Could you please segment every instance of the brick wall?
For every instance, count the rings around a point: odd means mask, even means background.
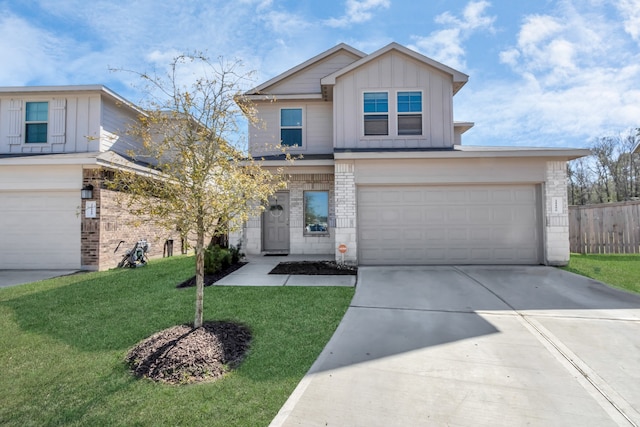
[[[333,174],[292,174],[287,185],[290,208],[289,214],[290,254],[333,254],[335,250],[335,230],[334,183]],[[304,235],[304,215],[303,210],[304,190],[329,191],[329,235]],[[243,251],[249,254],[260,254],[262,250],[262,217],[258,216],[249,220],[241,231],[231,234],[230,243],[235,245],[242,239]]]
[[[342,256],[337,250],[337,246],[344,243],[347,247],[347,251],[344,255],[344,261],[348,263],[357,263],[357,199],[355,180],[355,166],[353,161],[336,161],[335,166],[335,220],[336,224],[335,233],[335,241],[336,249],[331,252],[335,253],[336,261],[342,261]]]
[[[147,219],[140,221],[118,204],[117,198],[125,196],[121,193],[102,188],[103,181],[100,175],[101,171],[94,169],[86,169],[83,175],[83,185],[90,184],[94,187],[92,200],[97,204],[96,218],[85,218],[84,211],[86,200],[82,202],[81,241],[81,264],[83,269],[90,270],[104,270],[116,267],[126,250],[132,248],[136,241],[144,239],[150,243],[149,257],[162,257],[165,241],[173,238],[173,255],[181,254],[181,242],[178,231],[160,228]],[[124,241],[115,254],[114,252],[120,241]]]
[[[545,254],[545,263],[551,265],[563,266],[567,264],[569,260],[570,250],[569,243],[569,228],[566,175],[566,161],[548,161],[547,164],[544,191],[544,211],[545,219],[544,236],[545,246],[544,250]],[[559,202],[556,207],[554,212],[554,202]]]
[[[288,185],[290,196],[290,253],[295,254],[332,254],[336,251],[334,247],[335,221],[334,194],[334,179],[333,174],[298,174],[296,175],[291,175]],[[304,191],[308,190],[325,191],[329,191],[329,235],[304,235]]]

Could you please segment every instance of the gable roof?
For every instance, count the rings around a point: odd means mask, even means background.
[[[267,88],[281,82],[298,72],[319,62],[320,62],[334,54],[343,50],[352,54],[357,57],[362,58],[366,56],[366,54],[344,43],[340,43],[332,48],[319,54],[308,60],[298,65],[246,92],[245,95],[257,95],[262,93]]]
[[[140,114],[146,114],[143,109],[121,96],[104,85],[94,84],[92,85],[71,85],[49,86],[20,86],[0,87],[0,95],[7,95],[22,96],[26,94],[49,95],[55,95],[63,93],[98,93],[112,99],[117,103],[126,106]]]
[[[329,86],[334,85],[337,78],[376,59],[381,56],[386,54],[391,51],[395,51],[400,52],[414,59],[437,69],[452,76],[453,80],[453,94],[457,93],[468,80],[469,76],[463,73],[434,60],[394,42],[393,42],[371,54],[366,56],[355,62],[321,79],[322,86]]]

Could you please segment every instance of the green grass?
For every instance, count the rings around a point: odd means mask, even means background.
[[[637,293],[640,293],[640,254],[621,254],[591,255],[571,254],[569,265],[562,269],[594,279],[618,288]]]
[[[239,287],[210,287],[205,289],[205,320],[234,320],[248,325],[252,330],[253,342],[248,356],[239,368],[221,380],[212,383],[172,386],[134,378],[123,363],[126,352],[139,341],[155,332],[178,324],[192,322],[194,313],[195,288],[175,289],[175,285],[193,275],[193,257],[175,257],[150,262],[148,267],[73,275],[0,290],[0,364],[3,370],[0,385],[0,426],[164,425],[263,426],[268,424],[313,362],[336,328],[353,295],[353,288]]]

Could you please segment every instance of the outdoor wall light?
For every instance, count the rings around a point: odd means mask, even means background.
[[[84,199],[92,199],[93,197],[93,189],[94,187],[92,185],[88,184],[89,185],[85,185],[81,190],[81,198]]]

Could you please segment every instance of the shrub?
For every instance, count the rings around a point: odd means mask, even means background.
[[[240,260],[244,255],[241,251],[241,243],[239,242],[237,246],[230,245],[229,249],[228,249],[231,255],[231,265],[233,265],[239,262]]]
[[[232,255],[228,249],[224,249],[217,245],[210,245],[205,252],[205,262],[204,271],[205,275],[212,275],[217,273],[229,267],[232,263]]]

